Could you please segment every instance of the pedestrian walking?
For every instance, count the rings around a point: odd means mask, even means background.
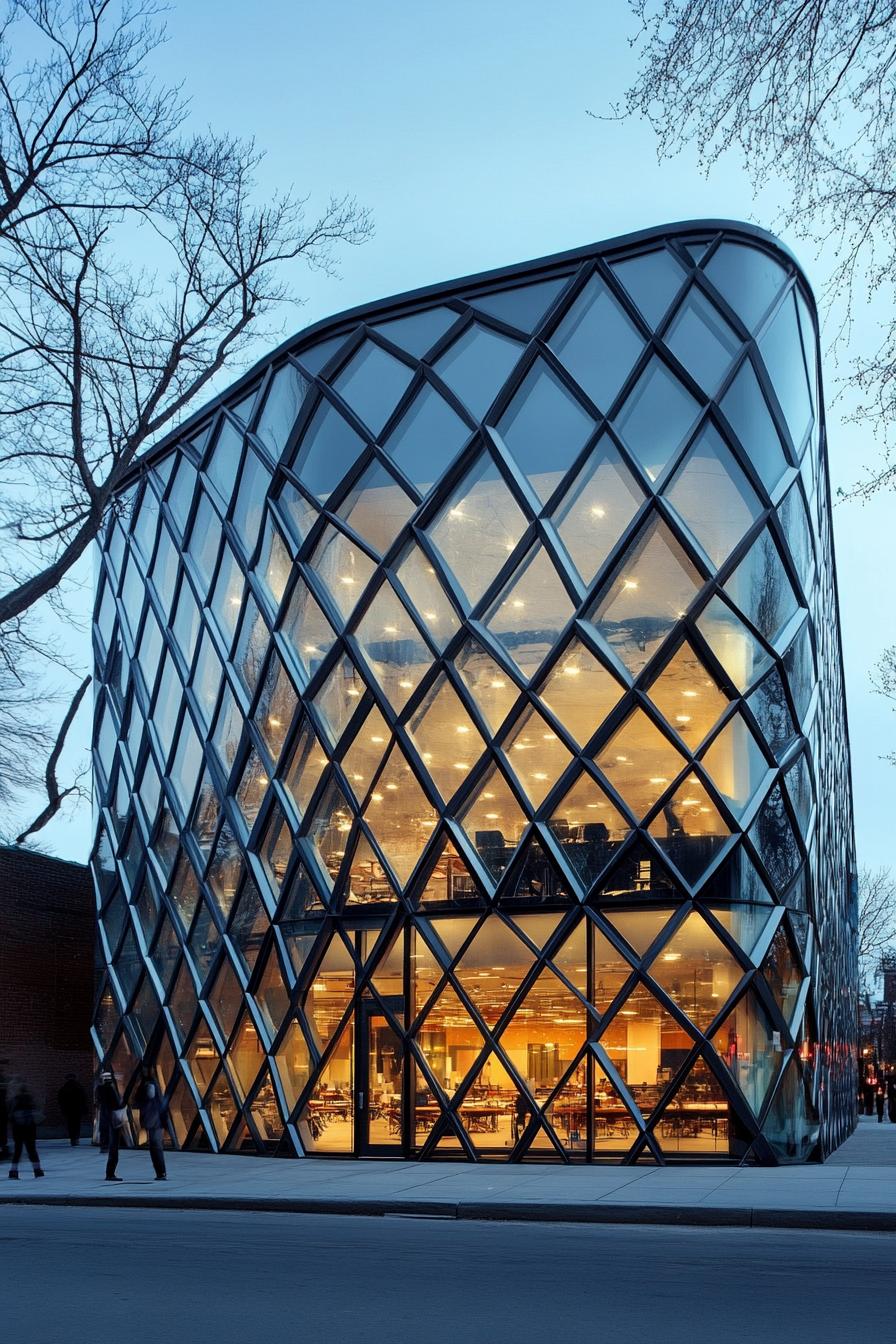
[[[136,1102],[139,1108],[140,1124],[146,1132],[150,1154],[157,1182],[167,1179],[163,1142],[165,1125],[165,1111],[164,1100],[148,1066],[141,1068],[141,1079],[136,1096]]]
[[[896,1123],[896,1072],[890,1074],[887,1085],[887,1104],[888,1118],[890,1122]]]
[[[882,1082],[878,1086],[875,1095],[875,1101],[878,1123],[883,1123],[884,1109],[886,1098],[886,1091]]]
[[[110,1071],[102,1071],[96,1093],[96,1098],[99,1111],[101,1136],[104,1129],[107,1135],[107,1158],[105,1176],[106,1181],[120,1182],[122,1178],[118,1177],[116,1173],[122,1132],[126,1114],[113,1075]]]
[[[36,1126],[37,1120],[33,1098],[26,1085],[22,1083],[13,1097],[10,1109],[12,1126],[13,1154],[8,1175],[10,1179],[19,1179],[18,1168],[23,1148],[32,1164],[33,1173],[36,1178],[44,1176],[36,1146]]]
[[[87,1098],[83,1088],[74,1074],[68,1073],[57,1095],[58,1104],[64,1119],[71,1147],[79,1144],[82,1121],[87,1112]]]

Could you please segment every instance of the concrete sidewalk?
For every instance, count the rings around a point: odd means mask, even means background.
[[[0,1167],[0,1204],[24,1203],[237,1210],[521,1221],[651,1223],[730,1226],[793,1227],[896,1231],[896,1126],[862,1118],[856,1133],[826,1164],[775,1168],[511,1165],[391,1161],[285,1160],[188,1153],[168,1153],[168,1183],[155,1182],[147,1150],[123,1151],[119,1166],[120,1186],[103,1181],[103,1157],[89,1145],[73,1149],[55,1140],[40,1145],[47,1177],[35,1181],[26,1163],[16,1184],[7,1180]]]

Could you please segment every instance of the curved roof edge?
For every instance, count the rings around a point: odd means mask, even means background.
[[[217,395],[204,403],[137,458],[126,472],[118,488],[125,489],[146,468],[170,450],[177,441],[192,434],[202,421],[239,394],[259,377],[264,369],[289,352],[296,352],[338,330],[342,324],[391,315],[400,316],[403,308],[411,309],[443,296],[524,277],[531,272],[558,268],[599,255],[631,249],[667,236],[726,232],[756,242],[777,253],[796,270],[810,301],[817,329],[817,307],[811,286],[800,263],[788,246],[768,230],[743,221],[714,218],[702,218],[657,225],[537,258],[428,285],[357,305],[320,319],[290,336],[256,361]]]

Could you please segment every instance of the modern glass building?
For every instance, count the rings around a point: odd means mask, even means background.
[[[314,326],[277,351],[144,459],[123,491],[104,534],[96,608],[96,880],[102,968],[93,1035],[97,1052],[127,1086],[141,1056],[159,1070],[181,1145],[231,1151],[469,1159],[798,1161],[826,1155],[855,1123],[855,888],[850,785],[815,310],[796,263],[773,237],[743,225],[703,222],[655,230],[373,304]]]

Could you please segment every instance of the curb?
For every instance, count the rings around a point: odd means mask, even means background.
[[[600,1203],[467,1202],[384,1199],[244,1198],[211,1196],[99,1195],[29,1195],[0,1195],[0,1205],[105,1208],[121,1207],[158,1209],[384,1217],[392,1216],[464,1221],[664,1225],[704,1227],[736,1227],[889,1232],[896,1232],[896,1210],[800,1209],[647,1205]]]

